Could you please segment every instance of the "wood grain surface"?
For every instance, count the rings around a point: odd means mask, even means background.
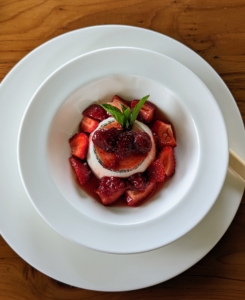
[[[50,39],[72,30],[92,25],[111,24],[123,24],[148,28],[167,35],[181,42],[191,48],[202,57],[217,71],[229,88],[235,99],[245,122],[245,0],[199,0],[127,0],[121,1],[113,0],[0,0],[0,82],[14,65],[33,49]],[[0,236],[0,299],[24,300],[43,299],[89,299],[93,300],[122,299],[245,299],[245,197],[244,197],[233,222],[221,240],[204,258],[191,268],[180,275],[168,281],[149,288],[135,291],[116,293],[96,292],[75,288],[56,281],[39,272],[22,260],[8,245]]]

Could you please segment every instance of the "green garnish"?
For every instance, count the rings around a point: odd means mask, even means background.
[[[121,111],[117,108],[109,104],[102,104],[101,106],[112,115],[115,119],[123,128],[127,130],[131,129],[132,126],[136,119],[141,108],[150,96],[151,95],[146,95],[148,96],[143,97],[132,110],[128,107],[127,108],[123,105],[121,105],[122,109],[122,111]]]

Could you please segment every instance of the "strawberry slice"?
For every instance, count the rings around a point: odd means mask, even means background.
[[[84,133],[76,133],[76,134],[72,136],[69,140],[69,142],[71,149],[71,154],[81,159],[83,159],[86,157],[88,149],[89,143],[88,136]]]
[[[117,107],[121,112],[122,110],[122,105],[123,105],[127,108],[128,106],[125,101],[125,100],[120,97],[116,95],[112,98],[111,102],[109,102],[107,103],[115,107]]]
[[[146,101],[140,110],[137,119],[142,122],[146,123],[150,123],[153,119],[155,115],[156,111],[156,106],[153,104],[147,101],[147,103]],[[131,108],[134,108],[139,101],[140,100],[133,100],[131,103]]]
[[[146,187],[146,185],[149,183],[146,183],[146,179],[143,173],[136,173],[132,175],[128,178],[128,182],[129,181],[131,187],[130,189],[141,191],[144,191]]]
[[[75,172],[79,183],[80,185],[84,185],[86,183],[91,179],[92,175],[92,173],[87,164],[81,161],[77,158],[73,156],[69,158],[69,161],[71,166]]]
[[[164,181],[165,177],[165,170],[163,165],[159,158],[157,159],[148,167],[146,172],[148,179],[148,181],[153,182],[160,182]]]
[[[91,133],[98,127],[99,123],[99,121],[98,121],[86,116],[85,115],[79,125],[79,131],[85,132],[87,133]]]
[[[175,158],[174,151],[172,147],[165,147],[163,148],[162,148],[158,156],[158,158],[162,163],[164,167],[166,176],[169,177],[170,177],[174,174],[175,170],[176,163]]]
[[[116,168],[117,164],[117,160],[116,155],[115,153],[110,153],[101,149],[98,147],[96,147],[96,151],[97,157],[101,163],[105,168],[110,169],[112,170]]]
[[[92,118],[96,120],[101,121],[107,118],[108,117],[107,113],[102,106],[101,106],[97,104],[93,104],[88,107],[82,112],[83,116],[86,116]]]
[[[142,201],[146,200],[152,193],[155,190],[156,184],[155,182],[148,182],[146,185],[145,189],[143,191],[135,190],[128,190],[125,192],[127,204],[130,206],[137,206],[142,203]]]
[[[157,139],[157,143],[160,148],[168,146],[172,147],[176,147],[177,145],[175,140],[173,131],[172,126],[171,124],[168,124],[158,120],[154,123],[152,130],[153,134],[155,134]]]
[[[118,177],[108,177],[106,176],[101,179],[98,187],[95,191],[98,195],[103,205],[107,205],[111,204],[117,200],[125,191],[126,187],[126,184],[124,180]]]

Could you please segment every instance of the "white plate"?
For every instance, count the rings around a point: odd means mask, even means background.
[[[8,75],[3,81],[0,88],[0,117],[1,123],[0,132],[3,143],[0,149],[1,168],[0,175],[1,186],[0,193],[0,226],[1,234],[12,248],[25,260],[34,267],[47,275],[67,284],[88,289],[106,291],[121,291],[137,289],[156,284],[169,279],[177,275],[193,265],[209,252],[219,240],[230,225],[239,206],[243,192],[243,186],[232,173],[228,172],[225,183],[215,204],[207,215],[193,230],[177,241],[165,247],[146,253],[131,255],[121,255],[107,254],[91,250],[69,241],[57,233],[40,217],[27,197],[18,172],[16,147],[19,127],[25,109],[32,96],[41,83],[56,69],[71,59],[84,53],[104,47],[123,46],[129,46],[142,47],[162,53],[182,63],[199,76],[212,92],[218,103],[224,115],[230,146],[245,160],[245,140],[243,123],[239,111],[233,98],[224,83],[213,69],[201,58],[187,47],[168,37],[151,31],[132,27],[111,25],[87,28],[68,33],[48,42],[32,52],[19,63]]]
[[[226,129],[221,112],[212,94],[197,76],[184,66],[176,61],[156,52],[137,48],[119,47],[94,51],[77,58],[63,66],[48,78],[35,94],[26,110],[20,132],[18,156],[22,178],[28,194],[34,205],[43,217],[55,230],[71,240],[95,250],[111,253],[124,254],[145,252],[164,246],[178,239],[196,226],[212,207],[223,185],[228,165],[228,147]],[[105,207],[76,188],[69,163],[70,151],[68,141],[77,128],[83,110],[95,101],[109,102],[114,94],[118,94],[125,99],[139,99],[148,94],[157,107],[163,111],[174,126],[178,145],[175,150],[177,163],[175,176],[151,200],[136,208],[124,207]],[[70,205],[76,200],[77,206]],[[217,135],[220,141],[217,145]],[[87,70],[81,74],[81,70]]]

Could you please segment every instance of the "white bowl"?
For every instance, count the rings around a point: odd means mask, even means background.
[[[228,165],[228,145],[226,129],[222,115],[214,97],[198,77],[181,64],[165,56],[151,51],[135,48],[120,48],[103,49],[80,56],[61,67],[46,80],[34,95],[24,114],[19,134],[18,151],[18,161],[22,180],[31,201],[42,217],[60,234],[80,244],[99,251],[124,254],[148,251],[169,244],[185,234],[200,222],[213,205],[223,185]],[[177,139],[177,146],[175,150],[177,164],[175,176],[148,201],[136,208],[126,207],[105,207],[90,197],[78,186],[68,161],[70,154],[68,139],[76,132],[83,110],[93,102],[108,102],[116,93],[129,101],[150,94],[150,98],[166,115],[174,126]]]

